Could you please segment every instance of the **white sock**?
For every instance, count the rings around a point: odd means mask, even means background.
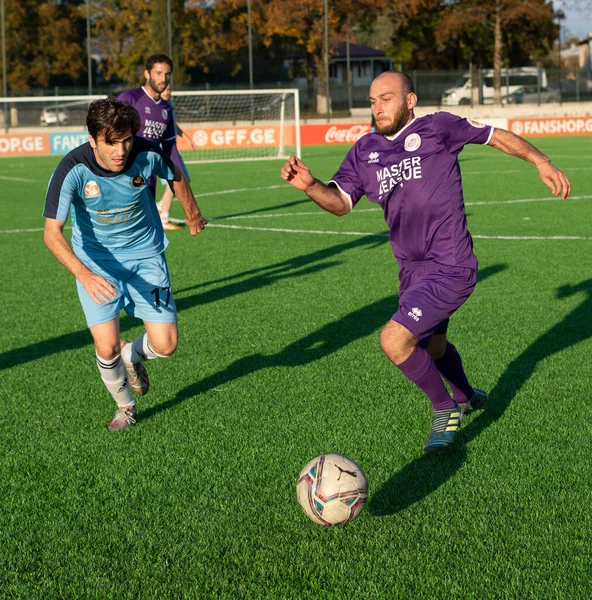
[[[160,217],[162,222],[165,223],[169,221],[169,212],[160,212]]]
[[[96,359],[97,366],[104,384],[113,397],[119,407],[125,406],[134,405],[135,401],[132,395],[128,384],[126,371],[120,354],[110,361],[102,359],[97,354]]]
[[[144,334],[133,342],[125,345],[122,350],[121,355],[123,360],[127,363],[137,363],[158,358],[167,358],[167,356],[163,356],[156,353],[150,346],[147,334]]]

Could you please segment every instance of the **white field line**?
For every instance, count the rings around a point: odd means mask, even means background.
[[[226,225],[215,223],[208,223],[207,228],[214,228],[257,231],[285,233],[291,233],[321,235],[334,235],[370,237],[388,237],[389,233],[383,232],[334,231],[262,227],[232,225]],[[591,241],[592,237],[578,236],[494,236],[478,235],[472,234],[473,239],[526,241],[533,240],[570,241],[578,240]],[[0,230],[0,234],[42,232],[44,228],[33,228],[31,229]],[[170,221],[183,222],[182,220],[176,219]],[[64,229],[72,229],[67,227]]]
[[[226,190],[212,192],[206,193],[195,194],[196,198],[230,194],[245,192],[278,189],[284,188],[289,189],[294,189],[290,186],[285,184],[279,184],[281,185],[267,186],[248,188],[242,188]],[[174,200],[178,200],[175,197]]]
[[[345,231],[308,230],[281,228],[253,227],[251,226],[225,225],[216,223],[214,224],[208,224],[207,227],[241,230],[264,231],[270,232],[291,233],[307,234],[328,235],[363,236],[384,237],[388,237],[389,233]],[[592,237],[576,236],[496,236],[472,235],[473,239],[496,240],[564,240],[583,240],[590,241]]]
[[[242,188],[204,193],[194,195],[196,198],[203,197],[231,194],[243,192],[279,189],[293,189],[289,186],[284,184],[279,185],[255,187],[256,188]],[[522,173],[522,170],[514,170],[490,171],[467,171],[462,173],[463,177],[470,175],[500,174],[517,173]],[[0,175],[0,180],[13,181],[27,183],[36,183],[36,180],[30,179]],[[591,170],[592,166],[589,167],[570,167],[563,170],[567,171]],[[576,157],[581,158],[581,156]]]
[[[316,211],[305,211],[290,213],[275,213],[244,215],[240,215],[225,217],[220,217],[209,219],[210,223],[229,220],[272,218],[291,217],[318,215],[328,216],[330,214],[320,209]],[[523,203],[546,202],[564,202],[556,197],[549,197],[545,198],[535,198],[484,202],[467,202],[464,206],[476,206]],[[357,214],[369,212],[382,212],[382,208],[375,208],[361,209],[355,208],[352,214]],[[584,196],[576,196],[570,197],[567,201],[588,199],[592,199],[592,195],[586,195]],[[170,219],[176,222],[185,222],[182,220]]]
[[[388,233],[381,233],[350,231],[333,231],[245,226],[233,225],[223,225],[217,221],[256,218],[275,218],[318,215],[329,216],[326,212],[318,210],[293,213],[277,213],[261,215],[240,215],[232,217],[222,217],[210,220],[207,228],[225,228],[229,229],[291,233],[298,233],[322,235],[373,236],[388,237]],[[473,239],[508,240],[592,240],[592,237],[580,236],[487,236],[472,234]],[[475,206],[540,202],[564,202],[551,196],[550,198],[536,198],[486,202],[467,202],[465,206]],[[43,228],[24,229],[0,230],[0,234],[43,232]],[[356,209],[353,214],[372,212],[381,212],[380,208]],[[570,197],[567,201],[592,199],[592,195]],[[185,220],[170,218],[172,222],[183,223]],[[71,229],[70,226],[64,229]],[[228,193],[228,191],[219,193]]]
[[[0,175],[0,180],[14,181],[18,182],[31,183],[35,183],[36,181],[32,179],[21,178],[17,177],[13,177]]]

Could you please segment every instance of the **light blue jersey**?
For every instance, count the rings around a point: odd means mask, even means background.
[[[136,136],[124,170],[118,174],[99,167],[89,143],[83,144],[64,157],[54,172],[49,183],[43,216],[65,222],[70,214],[72,221],[72,247],[77,257],[84,262],[89,258],[93,260],[114,260],[120,262],[127,260],[153,257],[162,253],[168,244],[149,185],[150,176],[156,176],[170,181],[174,179],[174,165],[157,145]]]

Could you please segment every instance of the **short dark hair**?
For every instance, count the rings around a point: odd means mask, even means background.
[[[155,65],[160,63],[164,63],[170,66],[172,73],[173,67],[173,63],[171,59],[168,55],[160,53],[161,54],[154,54],[149,57],[146,62],[145,69],[150,72]]]
[[[114,98],[107,98],[94,101],[90,104],[86,120],[87,127],[89,135],[95,139],[102,135],[107,144],[111,144],[131,132],[135,136],[140,127],[140,118],[135,108],[130,105],[118,100]]]
[[[405,94],[414,93],[415,93],[413,82],[409,76],[406,73],[402,72],[396,72],[401,76],[402,82],[403,91]]]

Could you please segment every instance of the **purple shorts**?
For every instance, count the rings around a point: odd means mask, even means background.
[[[401,266],[399,274],[400,286],[398,311],[393,315],[392,319],[406,328],[420,341],[434,334],[446,334],[449,317],[467,300],[473,291],[476,283],[477,273],[475,269],[448,266],[429,262],[405,262]]]

